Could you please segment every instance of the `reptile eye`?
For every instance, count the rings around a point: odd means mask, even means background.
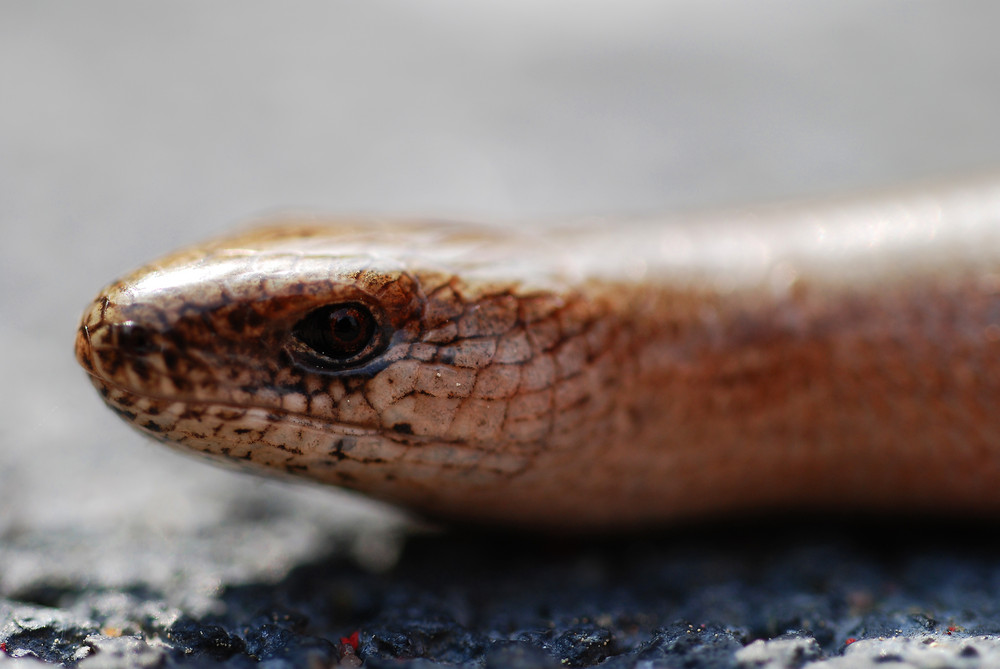
[[[295,325],[292,331],[294,337],[324,362],[340,365],[355,365],[368,359],[381,351],[380,331],[375,317],[365,305],[358,303],[343,303],[321,307],[308,314]]]

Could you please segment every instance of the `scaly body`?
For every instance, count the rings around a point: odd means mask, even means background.
[[[690,517],[771,509],[1000,511],[1000,208],[1000,181],[879,198],[661,220],[589,221],[570,227],[509,230],[453,223],[294,221],[241,233],[168,256],[110,285],[86,312],[77,339],[77,355],[108,404],[138,429],[173,446],[249,467],[344,486],[442,518],[571,529],[646,525]]]

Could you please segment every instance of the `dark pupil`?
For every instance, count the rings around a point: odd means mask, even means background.
[[[339,360],[346,360],[359,354],[367,348],[373,337],[375,326],[374,319],[369,310],[361,304],[348,304],[346,305],[332,305],[315,310],[297,324],[294,331],[297,338],[315,351],[327,357]]]
[[[330,318],[334,338],[345,346],[351,346],[356,344],[359,339],[362,339],[364,332],[364,328],[356,310],[352,308],[342,308],[334,312]]]

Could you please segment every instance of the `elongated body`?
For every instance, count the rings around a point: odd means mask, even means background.
[[[109,405],[138,429],[170,445],[252,468],[353,488],[437,517],[564,529],[613,528],[725,513],[770,509],[1000,511],[1000,180],[865,199],[662,219],[596,220],[561,227],[508,229],[438,222],[294,220],[241,233],[167,256],[108,286],[85,313],[75,344],[78,358]]]

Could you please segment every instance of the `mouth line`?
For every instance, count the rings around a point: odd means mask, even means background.
[[[247,412],[262,412],[298,420],[304,422],[321,425],[328,429],[352,436],[376,436],[392,438],[383,430],[372,428],[362,428],[343,423],[330,421],[303,413],[289,410],[279,407],[271,407],[255,405],[245,405],[222,401],[198,399],[189,399],[181,397],[165,397],[147,393],[139,392],[121,385],[92,372],[88,371],[88,375],[94,380],[110,389],[135,397],[167,405],[177,403],[187,406],[204,407],[208,406]],[[111,398],[105,397],[107,402],[115,402]]]

